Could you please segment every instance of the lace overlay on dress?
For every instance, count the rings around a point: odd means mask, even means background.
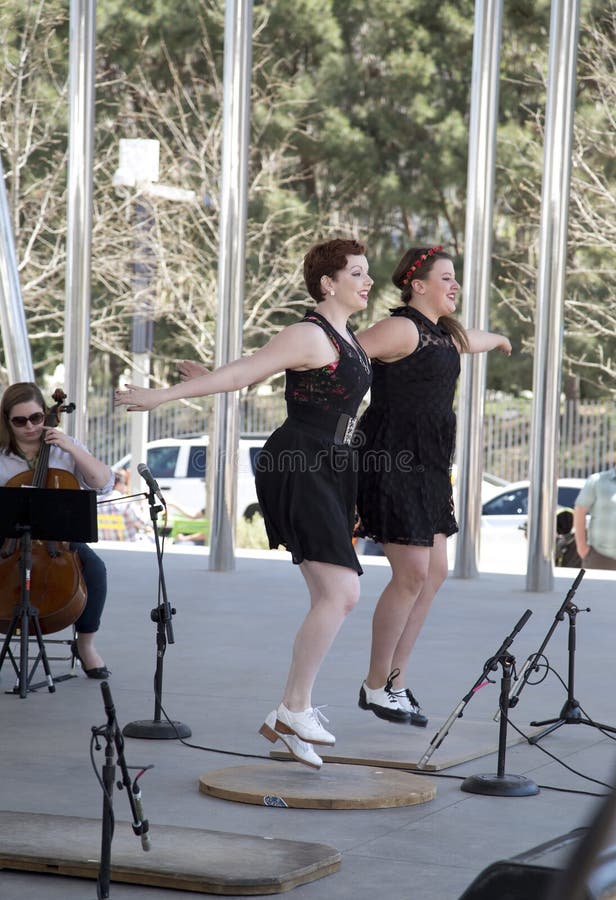
[[[317,325],[324,330],[339,355],[337,362],[318,368],[305,371],[287,370],[285,397],[287,402],[288,418],[270,437],[260,453],[256,474],[256,488],[271,548],[283,545],[290,551],[294,562],[317,561],[349,568],[362,574],[352,541],[357,485],[357,459],[353,448],[348,442],[336,443],[336,436],[340,418],[354,417],[371,380],[371,368],[368,359],[349,329],[347,338],[339,334],[323,315],[310,311],[303,320]]]
[[[316,324],[324,330],[339,356],[338,361],[322,367],[303,371],[287,370],[285,396],[289,417],[307,406],[317,407],[320,411],[355,416],[360,403],[370,384],[371,378],[371,370],[369,361],[364,351],[355,338],[350,328],[347,329],[348,339],[343,339],[324,316],[316,312],[308,312],[302,321]]]
[[[432,546],[435,533],[453,534],[456,530],[451,483],[451,469],[455,448],[456,419],[453,406],[456,385],[460,370],[459,354],[450,334],[439,323],[434,323],[413,307],[405,306],[392,311],[392,316],[403,316],[415,322],[419,335],[418,346],[412,354],[393,363],[374,362],[371,402],[357,426],[356,441],[359,446],[359,477],[358,510],[360,520],[359,533],[379,541]]]

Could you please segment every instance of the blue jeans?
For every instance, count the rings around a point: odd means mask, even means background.
[[[87,593],[86,605],[82,613],[75,623],[75,628],[78,633],[93,633],[98,630],[107,594],[107,574],[105,565],[102,559],[85,543],[70,543],[70,549],[77,551],[82,567]]]

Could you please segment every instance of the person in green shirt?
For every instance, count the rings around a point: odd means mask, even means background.
[[[609,469],[591,474],[582,488],[575,502],[573,517],[576,546],[584,568],[616,570],[616,465]],[[590,519],[587,526],[587,515]]]

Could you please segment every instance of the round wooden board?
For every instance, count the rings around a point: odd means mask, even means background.
[[[299,808],[338,809],[369,809],[415,805],[433,800],[436,794],[436,785],[424,776],[392,769],[340,764],[328,765],[317,771],[296,763],[274,762],[265,765],[251,765],[232,767],[207,772],[200,777],[199,790],[206,794],[233,801],[260,805]]]

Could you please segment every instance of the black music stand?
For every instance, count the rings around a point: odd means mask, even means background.
[[[29,487],[15,488],[1,487],[0,492],[0,533],[4,539],[13,540],[20,549],[19,563],[20,577],[20,599],[13,609],[13,613],[0,654],[0,670],[8,654],[19,682],[12,691],[25,698],[31,686],[31,680],[40,661],[43,665],[49,692],[55,692],[55,687],[41,632],[38,609],[31,600],[32,540],[90,542],[98,541],[96,502],[96,492],[84,490],[33,488]],[[28,675],[28,640],[31,626],[37,639],[39,653]],[[20,658],[18,667],[10,647],[10,641],[16,633],[20,638]]]

